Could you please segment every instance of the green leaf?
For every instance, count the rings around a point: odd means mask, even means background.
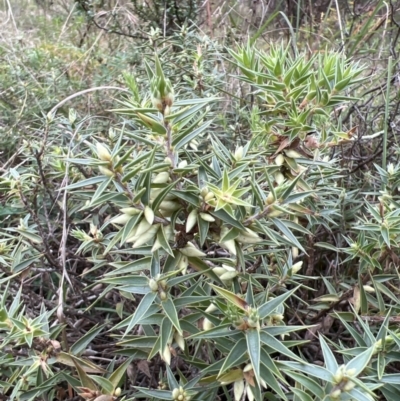
[[[166,132],[166,128],[162,125],[160,121],[158,121],[154,118],[149,116],[149,115],[136,112],[137,117],[139,117],[140,121],[147,127],[151,129],[154,133],[161,135],[165,135],[167,131]]]
[[[241,333],[241,331],[237,330],[232,330],[231,326],[231,322],[226,324],[222,324],[209,330],[200,332],[190,336],[189,339],[199,338],[202,339],[212,339],[222,337],[230,337],[236,334]]]
[[[71,184],[65,187],[60,189],[61,190],[69,190],[88,186],[92,187],[94,185],[108,180],[108,177],[102,176],[96,176],[98,177],[94,177],[77,182],[78,183]]]
[[[158,210],[159,207],[161,203],[171,190],[175,187],[178,182],[179,181],[174,181],[176,182],[173,182],[161,190],[155,198],[152,203],[152,205],[151,205],[153,210]]]
[[[97,387],[91,378],[87,375],[85,371],[81,365],[79,360],[74,358],[72,358],[73,365],[74,365],[78,373],[81,385],[88,388],[92,390],[97,390]]]
[[[221,288],[209,283],[209,286],[213,288],[213,290],[223,297],[224,298],[233,305],[243,310],[243,311],[247,311],[249,307],[249,306],[245,300],[239,296],[223,288]]]
[[[188,257],[188,261],[190,266],[196,270],[196,271],[201,272],[213,280],[221,285],[223,285],[222,281],[220,279],[204,261],[196,257]]]
[[[96,382],[105,394],[112,395],[114,391],[114,389],[113,385],[107,378],[96,375],[90,375],[91,379]]]
[[[366,393],[357,388],[355,388],[348,392],[348,394],[351,398],[351,400],[360,401],[371,401],[372,397],[370,396]]]
[[[173,139],[172,144],[175,150],[178,150],[201,134],[210,126],[213,121],[211,120],[210,120],[206,122],[201,126],[194,130],[190,133],[183,132],[182,134]]]
[[[259,385],[260,383],[260,374],[261,352],[261,347],[260,332],[256,329],[247,329],[245,335],[246,333],[247,348],[253,368],[254,374]]]
[[[240,230],[245,230],[245,228],[243,224],[234,217],[228,213],[223,209],[219,209],[219,210],[215,211],[217,210],[210,211],[210,214],[218,218],[226,223],[231,225],[236,228]]]
[[[309,364],[290,361],[279,361],[277,364],[278,366],[281,365],[295,371],[296,372],[300,371],[301,372],[306,373],[314,377],[325,381],[330,383],[334,383],[334,379],[332,373],[326,369],[317,365],[313,364]]]
[[[172,391],[158,390],[150,390],[146,388],[138,387],[134,387],[140,392],[136,394],[135,395],[136,398],[145,398],[149,397],[157,399],[165,400],[169,400],[172,401],[173,399],[172,395]]]
[[[277,352],[290,358],[302,362],[302,359],[287,348],[282,342],[278,340],[267,332],[261,330],[260,333],[260,339],[262,343],[269,347],[275,352]]]
[[[101,196],[103,195],[109,185],[113,180],[114,179],[113,177],[109,177],[109,178],[101,183],[96,190],[93,196],[92,197],[90,204],[91,205]]]
[[[324,397],[324,391],[322,387],[314,380],[308,377],[297,372],[290,370],[288,370],[284,372],[293,379],[295,380],[295,382],[300,384],[306,389],[311,392],[316,396],[318,400],[322,400]]]
[[[292,390],[295,395],[296,396],[292,399],[295,401],[313,401],[313,398],[308,394],[304,391],[297,388],[291,387]]]
[[[71,346],[70,351],[73,355],[80,355],[87,347],[97,336],[103,329],[104,325],[97,327],[97,325],[93,327],[82,337]]]
[[[131,332],[132,328],[137,324],[140,323],[141,318],[145,315],[148,309],[150,308],[157,296],[157,292],[149,292],[143,297],[135,312],[131,318],[129,322],[128,326],[125,332],[124,337],[127,333]]]
[[[179,321],[178,315],[174,304],[170,297],[168,297],[167,300],[163,301],[161,305],[166,315],[171,322],[179,333],[182,335],[182,330],[180,326]]]
[[[193,206],[198,207],[199,203],[199,199],[198,195],[195,194],[188,191],[182,191],[172,190],[171,193],[172,194],[181,199],[187,202]]]
[[[194,105],[191,107],[184,107],[177,111],[173,110],[173,113],[165,117],[166,120],[171,120],[174,125],[181,121],[186,119],[186,118],[190,119],[194,118],[192,117],[205,106],[205,103],[201,103]]]
[[[14,273],[18,273],[24,270],[29,267],[29,266],[35,262],[39,261],[37,260],[43,255],[41,254],[37,254],[19,263],[14,266],[12,266],[12,272]],[[10,277],[7,278],[10,279]]]
[[[232,368],[243,355],[247,352],[246,339],[242,337],[235,345],[230,352],[226,358],[225,357],[224,363],[220,370],[218,374],[218,377]]]
[[[43,242],[41,237],[38,235],[26,230],[17,229],[13,229],[11,230],[18,233],[22,236],[26,238],[30,241],[37,244],[41,244]],[[11,231],[10,229],[9,231]]]
[[[145,257],[132,261],[125,261],[110,263],[110,266],[115,267],[115,270],[110,271],[103,276],[107,277],[119,274],[134,273],[139,272],[144,270],[148,270],[151,263],[151,257]]]
[[[174,256],[174,254],[168,242],[166,237],[164,225],[163,224],[157,232],[157,239],[161,245],[165,252],[167,252],[169,255]]]
[[[214,97],[210,97],[208,98],[199,98],[180,100],[175,102],[174,105],[175,106],[183,106],[201,104],[205,104],[217,101],[223,99],[221,98]]]
[[[179,388],[179,384],[174,375],[174,374],[171,369],[169,365],[166,365],[166,367],[168,383],[170,389]]]
[[[329,347],[326,343],[323,337],[320,334],[319,339],[326,367],[332,374],[336,373],[338,368],[338,364],[335,357],[333,353]]]
[[[297,287],[275,298],[270,300],[258,307],[258,311],[260,319],[263,319],[270,315],[273,312],[289,298],[299,287]]]
[[[359,375],[365,368],[368,364],[375,350],[375,345],[373,345],[346,364],[346,370],[352,369],[356,369],[354,375],[355,377]]]
[[[278,219],[276,218],[271,218],[271,220],[275,225],[287,238],[293,245],[297,247],[305,253],[307,254],[307,253],[297,239],[293,234],[287,227],[287,226]]]
[[[160,335],[159,337],[160,339],[158,348],[161,355],[167,345],[172,335],[173,331],[173,325],[171,321],[172,320],[168,318],[168,314],[162,321],[161,323],[160,330]]]

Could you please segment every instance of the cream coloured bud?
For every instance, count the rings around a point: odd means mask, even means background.
[[[285,180],[285,179],[282,173],[281,172],[277,172],[275,175],[275,182],[279,185],[281,185]]]
[[[250,363],[249,363],[243,368],[243,372],[246,373],[252,370],[253,370],[253,365]]]
[[[215,194],[214,193],[210,191],[211,192],[208,192],[206,196],[205,195],[204,199],[206,202],[211,200],[211,199],[215,198]]]
[[[220,278],[223,281],[227,281],[231,280],[237,276],[238,274],[238,272],[234,271],[228,271],[230,272],[226,272],[221,275]]]
[[[180,392],[178,388],[174,388],[172,391],[172,396],[174,400],[177,400],[180,394]]]
[[[154,216],[154,211],[148,206],[146,204],[144,211],[144,215],[147,222],[151,225],[153,224],[155,215]]]
[[[154,179],[151,181],[155,184],[163,184],[168,182],[170,177],[168,172],[160,172],[160,173],[156,175]]]
[[[275,164],[279,166],[283,165],[283,164],[285,160],[283,155],[282,154],[278,154],[276,158],[275,159]]]
[[[222,275],[226,273],[228,271],[225,268],[221,267],[214,267],[212,270],[216,275],[220,277]]]
[[[296,263],[292,266],[291,270],[292,272],[292,274],[296,274],[297,272],[301,270],[303,263],[303,261],[300,261]]]
[[[100,173],[104,175],[109,177],[113,177],[114,176],[114,172],[107,168],[103,166],[99,166],[99,169]]]
[[[372,286],[368,285],[364,285],[363,288],[366,292],[370,293],[374,293],[375,291],[375,290]]]
[[[193,209],[189,214],[186,221],[186,233],[190,232],[195,225],[197,221],[197,216],[198,212],[197,209]]]
[[[136,215],[141,213],[141,210],[137,208],[131,207],[127,207],[129,208],[123,208],[119,210],[123,213],[131,216]]]
[[[266,204],[271,205],[273,202],[274,204],[275,198],[272,192],[269,192],[269,193],[266,199]]]
[[[285,153],[287,157],[294,158],[294,159],[296,158],[300,158],[301,156],[301,154],[300,154],[296,151],[292,149],[287,149],[289,150],[285,150]]]
[[[343,391],[347,392],[352,390],[356,385],[353,381],[348,381],[343,387]]]
[[[149,286],[150,288],[153,292],[158,291],[158,285],[156,281],[157,280],[151,279],[149,281]]]
[[[234,157],[236,161],[240,161],[243,157],[244,151],[243,146],[239,146],[241,147],[236,148],[234,155]]]
[[[111,223],[124,225],[125,224],[130,220],[131,216],[127,214],[123,214],[121,215],[116,217],[111,220]]]
[[[337,389],[333,390],[330,394],[330,397],[333,399],[338,399],[340,397],[341,393],[341,389]]]
[[[212,303],[212,304],[209,305],[205,311],[207,313],[211,313],[219,309],[217,307],[216,305]]]
[[[111,161],[111,155],[107,148],[103,145],[101,143],[97,142],[96,146],[97,154],[100,160],[105,161]]]
[[[200,216],[202,220],[203,220],[207,222],[215,222],[215,218],[209,214],[207,213],[199,213]]]
[[[209,319],[205,318],[204,317],[203,324],[203,330],[206,331],[211,330],[214,326],[213,324]]]

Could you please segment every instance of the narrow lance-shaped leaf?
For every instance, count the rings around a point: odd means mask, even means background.
[[[170,319],[169,319],[167,315],[163,320],[161,324],[160,331],[160,343],[159,347],[161,354],[168,345],[169,341],[172,335],[173,329],[173,325]]]
[[[246,332],[247,348],[253,368],[254,374],[259,385],[261,381],[260,378],[261,349],[261,345],[260,334],[257,329],[248,329]]]
[[[86,348],[96,337],[102,330],[104,326],[104,325],[100,327],[95,326],[91,329],[82,337],[71,346],[70,352],[74,355],[78,355],[82,353]]]
[[[271,219],[276,226],[287,238],[292,244],[300,249],[304,252],[307,253],[297,239],[284,223],[282,223],[279,219],[275,218],[271,218]]]
[[[277,363],[278,366],[281,365],[285,366],[290,369],[296,372],[300,371],[308,374],[316,378],[318,378],[331,383],[335,383],[333,376],[333,374],[326,369],[320,366],[313,364],[309,364],[290,361],[282,361]]]
[[[355,371],[353,374],[355,377],[361,373],[365,368],[368,364],[375,350],[375,345],[373,345],[359,355],[358,355],[349,362],[348,362],[346,366],[346,370],[354,369]]]
[[[153,303],[158,293],[154,292],[148,292],[142,299],[131,319],[124,335],[124,336],[130,332],[135,325],[139,323],[141,318],[145,315],[147,311]]]
[[[237,362],[243,355],[243,354],[247,352],[246,340],[247,339],[243,338],[237,342],[228,355],[225,360],[223,365],[220,370],[218,376],[220,376],[227,371],[233,367],[234,367]]]
[[[117,388],[121,381],[126,371],[133,359],[133,357],[129,358],[113,372],[109,378],[109,380],[112,384],[114,388],[114,392],[116,388]]]
[[[278,307],[284,303],[299,287],[297,287],[275,298],[268,301],[260,306],[259,306],[258,310],[259,318],[263,319],[272,313]]]
[[[208,128],[213,121],[209,120],[201,126],[190,133],[188,133],[183,137],[179,136],[174,139],[172,143],[173,146],[175,150],[177,150],[181,148],[188,143],[194,139]]]
[[[323,354],[326,367],[331,373],[335,374],[338,368],[338,364],[334,355],[322,336],[320,334],[319,338],[322,351]]]
[[[249,306],[246,301],[237,295],[225,289],[216,286],[212,284],[209,284],[213,289],[216,292],[232,304],[236,306],[244,311],[247,311]]]
[[[98,385],[102,390],[103,392],[104,393],[109,395],[109,400],[104,400],[107,401],[112,401],[112,396],[111,398],[110,394],[113,394],[114,390],[113,385],[107,378],[101,376],[95,375],[91,376],[91,377]]]
[[[174,304],[170,297],[167,298],[169,299],[167,299],[161,303],[163,309],[166,315],[178,332],[182,335],[182,330],[180,326],[179,321],[178,315]]]

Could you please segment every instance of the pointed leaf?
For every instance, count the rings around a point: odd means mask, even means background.
[[[135,312],[131,318],[125,333],[124,336],[131,331],[133,327],[139,323],[141,318],[144,316],[153,303],[157,295],[157,293],[153,292],[149,292],[143,297]]]
[[[118,386],[119,386],[126,371],[133,359],[133,357],[130,357],[121,365],[110,375],[109,380],[112,383],[114,392]]]
[[[351,361],[346,364],[346,370],[353,369],[355,369],[355,373],[353,374],[355,377],[359,375],[365,368],[368,364],[375,350],[375,345],[373,345],[363,352],[355,357]]]
[[[161,305],[166,315],[178,332],[182,335],[182,330],[180,326],[179,321],[178,315],[174,304],[170,297],[168,297],[168,299],[162,302]]]
[[[216,286],[212,284],[209,284],[214,290],[216,292],[232,304],[236,306],[244,311],[248,310],[249,306],[246,301],[237,295],[225,289]]]
[[[260,334],[257,329],[250,329],[246,331],[247,347],[251,362],[253,366],[253,370],[257,381],[260,385],[260,374],[261,352],[261,345]]]
[[[283,304],[299,287],[297,287],[292,290],[280,295],[277,297],[270,300],[263,304],[264,305],[259,306],[258,311],[260,319],[263,319],[269,315],[274,311],[276,310],[276,308]]]
[[[97,325],[91,329],[82,337],[71,346],[70,351],[73,355],[80,355],[102,330],[104,327],[104,325],[100,326],[102,327],[97,327]]]

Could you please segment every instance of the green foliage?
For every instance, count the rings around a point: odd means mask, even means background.
[[[397,367],[399,362],[398,303],[398,246],[400,166],[392,159],[398,147],[379,116],[396,109],[397,96],[389,85],[384,99],[365,100],[372,82],[366,60],[360,63],[335,50],[313,53],[302,49],[300,32],[296,43],[254,46],[254,40],[227,48],[183,25],[166,40],[158,29],[151,30],[147,44],[115,49],[107,64],[92,60],[52,91],[51,73],[45,71],[38,82],[28,81],[27,97],[33,108],[23,108],[17,117],[9,110],[6,125],[17,155],[5,154],[0,179],[0,390],[8,400],[30,400],[75,397],[98,401],[139,398],[153,400],[354,400],[395,399],[399,396]],[[47,62],[54,73],[68,57],[82,56],[80,48],[43,43],[27,52],[27,69],[35,78]],[[11,100],[16,104],[25,92],[17,60],[3,66],[2,82],[9,80],[19,89]],[[357,156],[378,143],[384,131],[389,147],[382,163],[371,148],[366,156]],[[85,108],[86,96],[95,96],[94,112],[89,115]],[[349,55],[354,55],[362,40],[349,38]],[[369,26],[381,9],[380,1],[364,23]],[[375,122],[366,132],[355,134],[362,121]],[[383,71],[375,80],[390,83],[391,71]],[[23,125],[34,116],[35,135]],[[79,91],[89,86],[84,76],[97,84],[92,91]],[[360,118],[367,106],[378,114]],[[108,90],[121,88],[114,100]]]

